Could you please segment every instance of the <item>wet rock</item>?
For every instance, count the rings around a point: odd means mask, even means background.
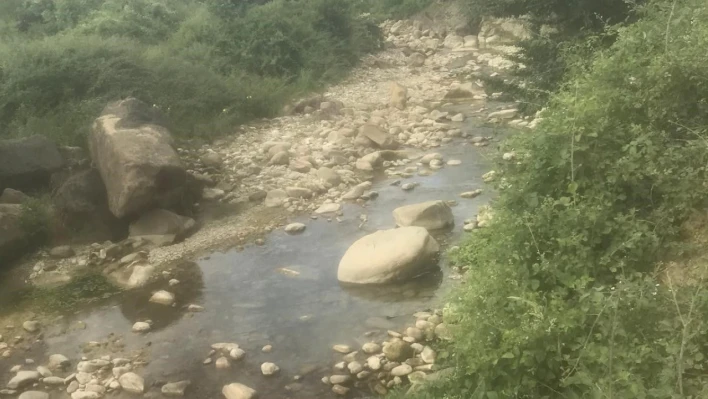
[[[138,333],[142,333],[147,332],[151,329],[151,325],[149,323],[145,322],[136,322],[132,327],[132,332]]]
[[[518,109],[506,109],[508,110],[503,110],[490,113],[488,116],[489,120],[494,118],[499,119],[512,119],[516,117],[518,113]]]
[[[377,356],[372,356],[367,359],[367,366],[373,371],[377,371],[381,369],[382,365],[381,359]]]
[[[0,204],[21,204],[31,198],[20,191],[9,188],[5,188],[0,196]]]
[[[20,365],[14,365],[10,370],[11,373],[15,373],[19,372],[22,368],[22,366]]]
[[[285,232],[289,234],[296,234],[300,233],[304,231],[306,227],[303,223],[291,223],[284,228]]]
[[[426,363],[430,364],[434,364],[436,359],[436,355],[435,351],[431,348],[426,346],[421,353],[421,359]]]
[[[231,367],[230,361],[225,357],[221,357],[216,360],[215,365],[216,369],[227,369]]]
[[[389,91],[390,95],[390,105],[400,110],[402,110],[406,108],[408,97],[407,89],[403,86],[398,83],[394,82],[391,83]]]
[[[346,387],[339,385],[334,385],[332,388],[332,392],[333,392],[338,395],[342,396],[346,396],[348,393],[350,389]]]
[[[380,352],[381,350],[381,345],[375,343],[369,342],[371,343],[365,343],[362,347],[363,352],[367,354],[375,354]]]
[[[64,385],[64,378],[51,376],[50,377],[46,377],[42,379],[42,383],[46,384],[47,385]]]
[[[347,368],[348,368],[351,374],[355,375],[359,373],[364,370],[364,368],[362,364],[356,361],[352,361],[352,362],[348,364]]]
[[[344,354],[348,354],[348,353],[352,352],[352,348],[348,345],[344,345],[340,344],[338,345],[334,345],[332,349],[336,352]]]
[[[47,367],[43,366],[38,366],[36,369],[37,373],[38,371],[42,377],[52,377],[53,375],[53,374]]]
[[[217,188],[205,188],[202,194],[202,198],[207,201],[217,201],[221,199],[226,195],[225,191]]]
[[[235,343],[216,343],[211,345],[211,348],[216,351],[224,351],[228,352],[234,349],[238,349],[239,345]]]
[[[413,370],[411,366],[407,364],[403,364],[399,366],[398,366],[391,370],[391,375],[400,377],[405,376],[413,372]]]
[[[97,399],[101,398],[102,395],[96,392],[88,391],[76,391],[71,394],[71,399]]]
[[[372,183],[367,181],[359,184],[342,196],[342,200],[355,200],[363,196],[366,191],[372,187]]]
[[[413,327],[408,327],[406,330],[406,334],[407,336],[412,338],[416,341],[422,341],[425,337],[423,333],[420,329]]]
[[[143,214],[131,224],[129,229],[131,237],[135,237],[161,235],[174,235],[177,240],[185,237],[196,229],[196,223],[194,219],[176,214],[170,211],[163,209],[154,209]]]
[[[264,353],[268,353],[272,352],[273,348],[273,346],[271,345],[265,345],[262,349],[261,351]]]
[[[365,124],[360,128],[358,137],[367,139],[371,142],[376,146],[383,149],[396,149],[400,144],[390,135],[377,126],[372,124]]]
[[[31,320],[33,321],[25,321],[22,326],[25,331],[32,333],[39,331],[39,330],[41,326],[39,322],[37,321]]]
[[[411,191],[416,187],[419,185],[416,183],[405,183],[401,185],[401,189],[404,191]]]
[[[503,154],[502,159],[505,161],[510,161],[516,159],[516,153],[514,152],[508,152]]]
[[[36,382],[40,379],[41,375],[36,371],[20,371],[7,383],[7,388],[12,389],[19,389],[32,384]]]
[[[110,211],[119,218],[139,213],[161,203],[168,197],[179,195],[185,191],[187,180],[186,171],[173,147],[173,142],[169,132],[164,127],[164,121],[156,110],[134,98],[129,98],[108,105],[98,119],[94,123],[89,139],[89,147],[92,159],[99,171],[107,191]]]
[[[429,153],[431,154],[427,154],[420,159],[420,163],[425,164],[423,165],[428,165],[431,161],[436,160],[442,161],[444,159],[443,158],[442,154],[438,153]]]
[[[271,376],[279,372],[280,368],[276,365],[275,364],[270,362],[266,362],[261,365],[261,371],[264,376]]]
[[[329,377],[329,383],[335,385],[340,385],[347,384],[352,381],[352,377],[349,375],[333,375]]]
[[[21,394],[18,398],[19,399],[49,399],[49,394],[44,392],[38,391],[26,391]]]
[[[191,383],[188,379],[184,381],[181,381],[172,383],[168,383],[162,386],[161,391],[163,395],[176,397],[180,396],[184,396],[186,390]]]
[[[393,341],[383,346],[383,352],[387,359],[394,362],[402,362],[414,356],[414,351],[409,343],[402,341]]]
[[[230,358],[234,360],[240,360],[245,356],[246,352],[243,350],[239,348],[234,348],[236,349],[232,349],[229,353]]]
[[[28,137],[6,140],[0,140],[0,189],[11,187],[20,190],[39,188],[48,185],[51,174],[63,167],[65,162],[56,145],[46,137],[36,135]]]
[[[297,198],[311,198],[313,194],[312,190],[306,188],[296,187],[287,187],[286,190],[288,197]]]
[[[154,303],[161,304],[161,305],[170,306],[175,303],[175,298],[174,294],[164,290],[159,291],[154,293],[148,302]]]
[[[447,160],[447,165],[450,166],[458,166],[462,164],[462,161],[458,160],[449,160],[448,162]]]
[[[239,383],[233,383],[223,387],[222,392],[226,399],[255,399],[257,395],[256,391],[249,387]]]
[[[409,226],[414,226],[423,227],[429,230],[433,230],[445,228],[454,225],[454,219],[451,208],[443,201],[429,201],[427,202],[409,205],[397,208],[392,212],[397,225],[402,227]]]
[[[132,372],[128,372],[120,376],[118,379],[122,389],[130,393],[138,394],[142,394],[145,388],[144,383],[144,379],[140,376]]]
[[[287,193],[283,190],[279,189],[275,189],[267,192],[264,203],[266,207],[279,207],[283,205],[283,203],[288,197]]]
[[[340,262],[338,270],[338,278],[340,282],[355,284],[379,284],[408,278],[418,274],[423,270],[433,265],[440,249],[438,244],[425,228],[419,227],[403,227],[398,229],[384,230],[365,236],[354,243],[346,252]]]
[[[188,311],[191,312],[195,313],[204,311],[205,309],[205,308],[199,305],[194,304],[190,304],[187,308]]]
[[[462,198],[468,199],[472,199],[477,197],[482,194],[483,191],[481,189],[477,189],[472,191],[466,192],[461,193],[460,196]]]
[[[333,186],[337,186],[343,181],[340,175],[332,169],[327,167],[322,167],[317,170],[317,176],[322,180],[328,184]]]
[[[320,214],[335,213],[341,210],[341,204],[335,203],[324,203],[326,204],[322,204],[319,208],[315,210],[315,214]]]
[[[347,363],[345,362],[339,362],[334,365],[334,369],[338,371],[343,371],[347,369]]]

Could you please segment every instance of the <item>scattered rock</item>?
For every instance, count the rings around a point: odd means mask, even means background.
[[[404,191],[411,191],[416,187],[419,185],[416,183],[405,183],[401,185],[401,189]]]
[[[49,399],[49,394],[44,392],[38,391],[26,391],[21,394],[18,398],[19,399]]]
[[[447,160],[447,165],[450,166],[458,166],[462,164],[462,161],[458,160],[449,160],[448,162]]]
[[[460,196],[462,198],[468,199],[472,199],[477,197],[482,194],[483,191],[481,189],[477,189],[472,191],[466,192],[461,193]]]
[[[206,166],[218,169],[221,168],[223,161],[222,157],[216,152],[210,151],[200,157],[201,162]]]
[[[349,375],[333,375],[329,377],[329,383],[335,385],[340,385],[347,384],[352,381],[352,377]]]
[[[71,394],[71,399],[97,399],[101,398],[101,394],[97,393],[98,392],[86,391],[76,391]]]
[[[229,353],[229,357],[234,360],[240,360],[245,356],[246,352],[243,350],[239,348],[233,348]]]
[[[132,332],[138,333],[142,333],[147,332],[151,329],[151,325],[149,323],[145,322],[136,322],[132,327]]]
[[[287,193],[283,190],[279,189],[275,189],[267,192],[264,203],[266,207],[270,207],[270,208],[282,206],[284,202],[288,197]]]
[[[175,295],[165,290],[161,290],[154,293],[150,299],[149,302],[163,305],[168,306],[172,306],[175,302]]]
[[[413,370],[411,366],[407,364],[403,364],[401,365],[396,367],[391,370],[391,375],[394,376],[398,376],[400,377],[405,376],[413,372]]]
[[[184,396],[186,390],[192,382],[188,380],[181,381],[172,383],[168,383],[162,386],[161,391],[163,395],[168,396]]]
[[[346,366],[349,370],[351,374],[355,375],[359,373],[364,370],[364,368],[362,364],[356,361],[353,361]]]
[[[398,229],[384,230],[365,236],[354,243],[346,252],[340,262],[338,270],[338,278],[340,282],[355,284],[380,284],[411,277],[418,274],[423,270],[433,265],[440,249],[438,244],[425,228],[419,227],[403,227]]]
[[[454,225],[454,219],[451,208],[443,201],[438,200],[409,205],[397,208],[392,212],[397,225],[402,227],[411,226],[423,227],[429,230],[433,230],[445,228]]]
[[[394,362],[402,362],[414,356],[414,351],[409,343],[401,340],[390,342],[383,347],[383,352],[387,359]]]
[[[232,383],[224,386],[222,390],[222,394],[228,399],[255,399],[257,395],[255,390],[245,385],[238,383]]]
[[[381,345],[375,343],[369,342],[371,343],[365,343],[362,347],[363,352],[369,354],[375,354],[380,352],[381,350]]]
[[[194,304],[190,304],[187,309],[190,312],[196,313],[197,312],[201,312],[205,310],[205,308],[199,305]]]
[[[426,346],[421,353],[421,359],[426,363],[430,364],[434,364],[436,359],[436,355],[435,351],[431,348],[427,346]]]
[[[420,67],[424,65],[426,60],[426,59],[425,55],[418,52],[413,52],[408,58],[408,64],[413,67]]]
[[[302,223],[291,223],[284,228],[285,232],[289,234],[296,234],[300,233],[304,231],[306,227],[307,226]]]
[[[264,376],[271,376],[279,372],[280,368],[276,365],[274,363],[266,362],[261,365],[261,371]]]
[[[138,394],[142,394],[145,388],[144,383],[144,379],[140,376],[132,372],[128,372],[120,376],[118,380],[122,389],[130,393]]]
[[[328,184],[332,186],[338,186],[342,181],[341,176],[332,169],[327,167],[322,167],[317,170],[317,176],[321,179]]]
[[[22,326],[25,331],[32,333],[39,331],[39,330],[41,326],[39,322],[37,321],[32,320],[30,321],[25,321]]]
[[[46,377],[42,379],[42,383],[46,384],[47,385],[65,385],[64,378],[51,376],[50,377]]]
[[[32,384],[38,381],[41,377],[40,373],[36,371],[20,371],[8,382],[7,387],[10,389],[19,389]]]
[[[453,122],[463,122],[465,119],[464,115],[461,113],[459,113],[450,118],[450,120]]]
[[[377,356],[372,356],[367,359],[367,366],[373,371],[377,371],[381,369],[382,365],[381,359]]]
[[[53,374],[47,367],[43,366],[38,366],[36,369],[36,371],[40,373],[41,376],[46,378],[48,377],[52,377],[53,375]]]

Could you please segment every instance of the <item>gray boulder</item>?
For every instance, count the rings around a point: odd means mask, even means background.
[[[94,123],[89,139],[89,147],[92,159],[99,171],[106,188],[110,210],[118,218],[136,214],[159,205],[185,191],[187,184],[187,174],[173,145],[169,131],[165,127],[163,118],[154,109],[134,98],[129,98],[109,105]]]
[[[0,190],[9,187],[22,190],[47,186],[52,173],[64,167],[64,160],[55,144],[50,140],[42,136],[36,135],[22,138],[0,141]]]
[[[454,225],[454,219],[451,208],[443,201],[438,200],[409,205],[397,208],[392,212],[397,225],[402,227],[409,226],[416,226],[423,227],[429,230],[443,229]]]
[[[194,231],[197,226],[194,219],[176,214],[170,211],[163,209],[154,209],[141,215],[140,217],[130,224],[129,233],[131,237],[169,235],[174,235],[177,240],[185,237]]]

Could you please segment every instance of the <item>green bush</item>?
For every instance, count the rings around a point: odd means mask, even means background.
[[[443,396],[453,398],[704,398],[707,394],[708,325],[702,316],[708,311],[708,292],[703,283],[678,285],[656,270],[661,261],[700,257],[706,251],[681,237],[683,223],[708,204],[704,188],[707,177],[708,91],[708,53],[697,50],[708,47],[708,5],[703,0],[658,0],[641,10],[642,20],[617,32],[617,41],[607,50],[599,50],[586,74],[576,75],[551,101],[536,132],[518,136],[505,143],[504,151],[516,151],[518,161],[499,164],[499,194],[491,227],[477,231],[456,255],[456,262],[470,267],[467,282],[455,295],[446,317],[455,323],[454,363],[458,366],[457,378],[447,383]],[[707,278],[708,264],[704,258],[699,265]],[[439,397],[430,392],[423,392],[417,397]]]

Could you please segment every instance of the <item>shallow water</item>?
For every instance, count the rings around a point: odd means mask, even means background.
[[[399,329],[413,321],[412,313],[439,305],[454,284],[445,265],[411,282],[384,287],[352,288],[339,286],[336,276],[337,266],[342,255],[355,240],[377,230],[395,227],[391,211],[398,206],[430,200],[457,200],[458,205],[452,208],[457,223],[453,230],[435,235],[443,243],[455,242],[462,234],[462,220],[475,216],[479,206],[489,201],[490,192],[472,200],[459,198],[459,193],[483,187],[481,176],[488,168],[484,153],[461,138],[437,150],[445,155],[445,160],[460,159],[463,165],[452,167],[448,166],[430,176],[416,176],[404,181],[421,183],[413,192],[406,192],[384,180],[373,186],[381,195],[364,207],[347,203],[340,221],[302,217],[295,220],[307,224],[307,229],[301,235],[291,236],[280,230],[269,235],[264,246],[250,246],[241,251],[233,250],[204,257],[195,263],[185,262],[174,270],[171,276],[142,290],[126,293],[66,317],[46,329],[43,347],[30,354],[40,361],[52,353],[62,353],[73,359],[80,357],[80,345],[89,341],[105,341],[111,333],[118,335],[126,348],[125,354],[136,349],[143,350],[150,362],[140,373],[147,381],[162,382],[190,379],[193,383],[187,398],[217,398],[224,383],[240,382],[255,388],[263,398],[306,398],[335,396],[319,381],[339,358],[330,348],[335,344],[348,344],[355,347],[371,340],[383,340],[387,329]],[[202,365],[210,350],[210,344],[218,342],[236,342],[248,353],[244,360],[232,363],[230,371],[215,370],[214,365]],[[179,307],[193,303],[206,307],[204,312],[195,314],[147,303],[151,292],[158,289],[168,289],[176,294]],[[276,377],[262,377],[259,364],[270,360],[280,366],[282,372]],[[133,323],[148,319],[155,323],[150,334],[138,335],[130,332]],[[294,375],[310,372],[298,385],[292,385]],[[182,281],[178,287],[169,288],[167,282],[172,276]],[[268,343],[274,346],[272,353],[262,353],[261,348]],[[360,214],[368,214],[368,222],[360,227]],[[0,375],[5,375],[10,364],[0,364]],[[78,321],[85,322],[86,328],[76,328]],[[65,393],[54,392],[57,398],[66,397]],[[369,338],[363,334],[372,331],[377,332]]]

